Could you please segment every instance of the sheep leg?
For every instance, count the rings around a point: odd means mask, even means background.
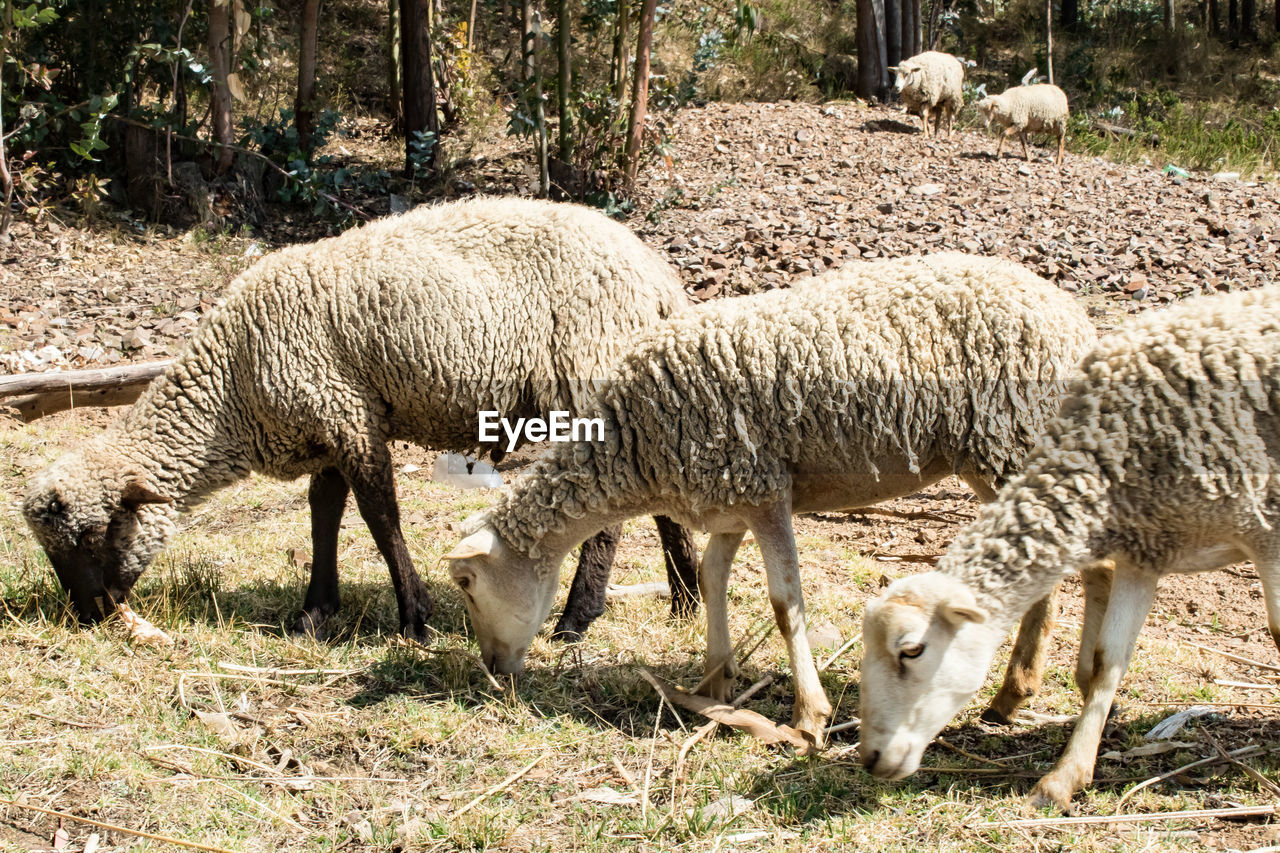
[[[1066,811],[1073,795],[1091,781],[1103,729],[1121,679],[1128,667],[1138,636],[1155,598],[1158,574],[1148,571],[1141,571],[1126,561],[1118,563],[1106,612],[1101,625],[1093,662],[1091,683],[1083,710],[1064,753],[1051,771],[1038,782],[1029,795],[1035,806],[1054,804]]]
[[[413,565],[402,532],[390,453],[383,443],[366,444],[367,454],[347,465],[343,472],[355,496],[358,509],[389,569],[396,594],[401,634],[416,639],[426,639],[426,624],[434,607],[429,594]]]
[[[737,663],[734,658],[727,613],[727,588],[731,565],[744,535],[744,531],[713,534],[704,552],[699,571],[699,580],[707,617],[707,646],[704,676],[699,692],[718,701],[728,701],[731,697],[737,673]]]
[[[698,564],[696,547],[689,531],[666,516],[653,516],[661,540],[671,598],[671,614],[674,618],[685,619],[692,617],[698,609]]]
[[[564,610],[559,619],[552,635],[553,639],[569,642],[580,642],[592,622],[604,612],[608,583],[622,529],[620,525],[602,531],[582,544],[577,568]]]
[[[292,632],[324,639],[327,635],[326,622],[341,608],[338,581],[337,554],[340,524],[350,490],[348,483],[337,468],[328,467],[311,476],[308,495],[311,514],[312,552],[311,577],[304,601],[302,612],[293,625]]]
[[[1063,131],[1058,134],[1058,143],[1057,166],[1060,168],[1062,164],[1063,160],[1065,145],[1065,131]]]
[[[1268,554],[1256,556],[1254,560],[1256,569],[1261,581],[1265,600],[1269,632],[1278,650],[1280,650],[1280,554]]]
[[[1080,646],[1075,673],[1076,685],[1083,695],[1088,696],[1094,673],[1093,668],[1100,628],[1107,610],[1112,585],[1112,564],[1108,561],[1097,561],[1081,570],[1085,596],[1085,607]]]
[[[1030,160],[1029,150],[1027,142],[1027,135],[1025,131],[1019,132],[1019,137],[1024,154],[1024,158],[1028,163]]]
[[[928,108],[925,108],[921,114],[924,135],[927,140],[930,136],[929,116],[930,112]]]
[[[1011,656],[1001,688],[981,717],[986,722],[1007,724],[1021,705],[1041,689],[1048,650],[1048,643],[1055,621],[1057,586],[1052,592],[1032,605],[1022,618]]]
[[[807,638],[803,597],[789,500],[762,507],[750,520],[765,566],[770,600],[778,627],[786,641],[795,684],[795,699],[791,725],[817,749],[823,745],[823,732],[832,709],[821,684]]]
[[[995,159],[999,160],[1002,148],[1004,143],[1008,137],[1017,132],[1016,128],[1006,128],[999,138],[995,155]]]

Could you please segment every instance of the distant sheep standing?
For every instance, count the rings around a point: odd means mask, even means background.
[[[912,492],[954,472],[985,498],[994,496],[993,486],[1013,474],[1056,408],[1067,377],[1096,338],[1085,311],[1071,296],[1012,262],[952,253],[846,265],[814,281],[785,290],[707,303],[677,315],[645,336],[623,357],[597,401],[595,414],[606,421],[605,441],[555,444],[523,475],[446,558],[465,598],[484,660],[496,672],[518,672],[534,635],[551,607],[561,562],[572,547],[598,530],[636,515],[659,512],[712,532],[699,572],[708,620],[705,690],[717,699],[728,699],[736,673],[726,603],[730,565],[748,528],[763,553],[771,603],[790,655],[796,694],[792,725],[820,745],[830,706],[818,679],[806,636],[792,514],[858,508]],[[1011,672],[1039,671],[1041,643],[1053,609],[1045,602],[1038,621],[1023,626]]]
[[[1021,142],[1025,159],[1030,160],[1027,138],[1028,133],[1051,133],[1057,137],[1058,145],[1056,163],[1060,167],[1063,160],[1069,111],[1067,97],[1061,89],[1051,83],[1013,87],[998,95],[988,95],[977,104],[977,109],[983,114],[988,130],[994,122],[1004,129],[998,143],[995,157],[999,158],[1005,138],[1017,133]]]
[[[1087,604],[1075,679],[1085,695],[1085,706],[1062,758],[1031,792],[1034,800],[1067,808],[1072,796],[1091,780],[1104,723],[1163,574],[1211,571],[1245,559],[1253,560],[1262,583],[1271,637],[1280,649],[1280,286],[1261,290],[1197,299],[1170,310],[1150,313],[1128,328],[1105,338],[1086,360],[1061,409],[1019,473],[959,536],[933,572],[897,580],[865,612],[861,742],[862,762],[877,776],[900,779],[914,772],[928,743],[980,687],[1005,631],[1069,571],[1103,555],[1115,560],[1115,575],[1084,570]]]
[[[909,113],[922,116],[924,134],[927,139],[930,135],[929,119],[935,117],[933,135],[937,135],[945,117],[947,136],[951,135],[953,119],[963,107],[963,89],[964,67],[956,57],[943,52],[927,51],[905,60],[891,70],[896,74],[895,87]]]
[[[95,621],[124,602],[135,581],[174,532],[176,514],[253,471],[288,479],[309,474],[314,566],[297,630],[318,631],[339,606],[337,559],[339,524],[350,491],[392,573],[402,632],[421,637],[432,606],[403,541],[388,441],[402,439],[440,450],[478,450],[478,411],[494,410],[509,418],[541,416],[554,409],[580,414],[630,337],[685,306],[686,298],[670,266],[622,225],[584,207],[508,199],[490,199],[421,208],[330,239],[273,252],[240,276],[171,366],[108,431],[34,475],[28,485],[24,514],[83,620]],[[602,606],[609,565],[586,567],[587,601],[565,609],[583,630],[597,598]],[[672,589],[694,583],[691,543]],[[664,541],[689,537],[664,519]]]

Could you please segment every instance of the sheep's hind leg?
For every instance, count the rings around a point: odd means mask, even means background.
[[[1094,673],[1094,661],[1100,629],[1106,613],[1111,591],[1113,564],[1109,561],[1098,561],[1081,569],[1081,575],[1084,586],[1085,606],[1081,640],[1075,673],[1076,685],[1084,697],[1088,695]]]
[[[1055,621],[1057,587],[1049,595],[1034,603],[1021,620],[1014,646],[1001,688],[981,717],[986,722],[1007,724],[1021,705],[1041,689],[1048,650],[1048,643]]]
[[[824,729],[832,710],[821,684],[806,633],[804,606],[789,500],[759,508],[749,521],[760,548],[765,566],[770,600],[777,624],[786,641],[795,687],[795,701],[791,725],[817,749],[824,743]]]
[[[1140,631],[1154,601],[1158,577],[1154,572],[1138,570],[1126,561],[1118,563],[1105,616],[1100,627],[1089,691],[1081,714],[1066,749],[1052,770],[1037,783],[1029,797],[1036,806],[1053,804],[1067,811],[1073,795],[1091,781],[1103,729],[1119,684],[1128,667]]]
[[[706,611],[707,627],[707,645],[704,676],[698,692],[719,701],[729,701],[737,673],[737,663],[734,657],[727,615],[727,588],[731,565],[745,532],[741,532],[713,534],[704,552],[699,571],[699,580]]]
[[[308,496],[311,514],[312,542],[312,562],[311,575],[301,614],[295,621],[292,629],[293,633],[310,635],[317,639],[325,639],[328,635],[327,622],[340,608],[337,561],[337,552],[340,524],[350,490],[347,481],[337,468],[328,467],[313,475],[310,482]]]
[[[397,598],[401,634],[416,639],[425,639],[427,624],[433,608],[430,596],[414,567],[402,534],[391,456],[384,442],[363,442],[365,452],[357,456],[349,451],[342,471],[353,492],[361,515],[366,523],[380,552],[388,566]]]
[[[698,610],[698,564],[697,551],[692,536],[687,529],[665,516],[653,516],[661,540],[671,598],[671,616],[681,619],[691,618]]]
[[[1027,133],[1024,131],[1018,134],[1024,154],[1024,159],[1028,162],[1030,161],[1029,148],[1027,142]]]
[[[588,628],[603,612],[606,604],[607,587],[622,527],[616,526],[599,533],[582,544],[577,568],[564,610],[553,632],[552,638],[568,642],[580,642]]]

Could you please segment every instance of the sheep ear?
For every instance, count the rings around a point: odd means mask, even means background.
[[[976,602],[970,595],[958,601],[943,602],[940,606],[940,611],[943,617],[954,627],[959,627],[967,622],[979,624],[984,623],[988,617],[987,611],[977,606]]]
[[[125,485],[121,493],[121,502],[124,507],[132,510],[146,504],[168,504],[173,503],[173,499],[159,494],[138,478],[131,478]]]
[[[477,557],[488,556],[493,553],[497,542],[495,534],[491,530],[483,529],[465,538],[450,552],[442,556],[442,559],[453,561]]]

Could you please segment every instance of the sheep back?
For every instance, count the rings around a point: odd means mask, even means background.
[[[909,112],[926,115],[928,111],[938,107],[957,114],[963,106],[963,87],[964,67],[956,57],[943,52],[927,51],[900,62],[900,68],[915,67],[922,71],[918,83],[906,85],[901,93],[901,98]]]
[[[991,113],[992,119],[1006,127],[1013,127],[1025,132],[1045,132],[1060,135],[1065,133],[1069,115],[1068,101],[1064,92],[1056,86],[1049,84],[1034,84],[1036,85],[1012,87],[999,95],[989,97],[995,106]]]

